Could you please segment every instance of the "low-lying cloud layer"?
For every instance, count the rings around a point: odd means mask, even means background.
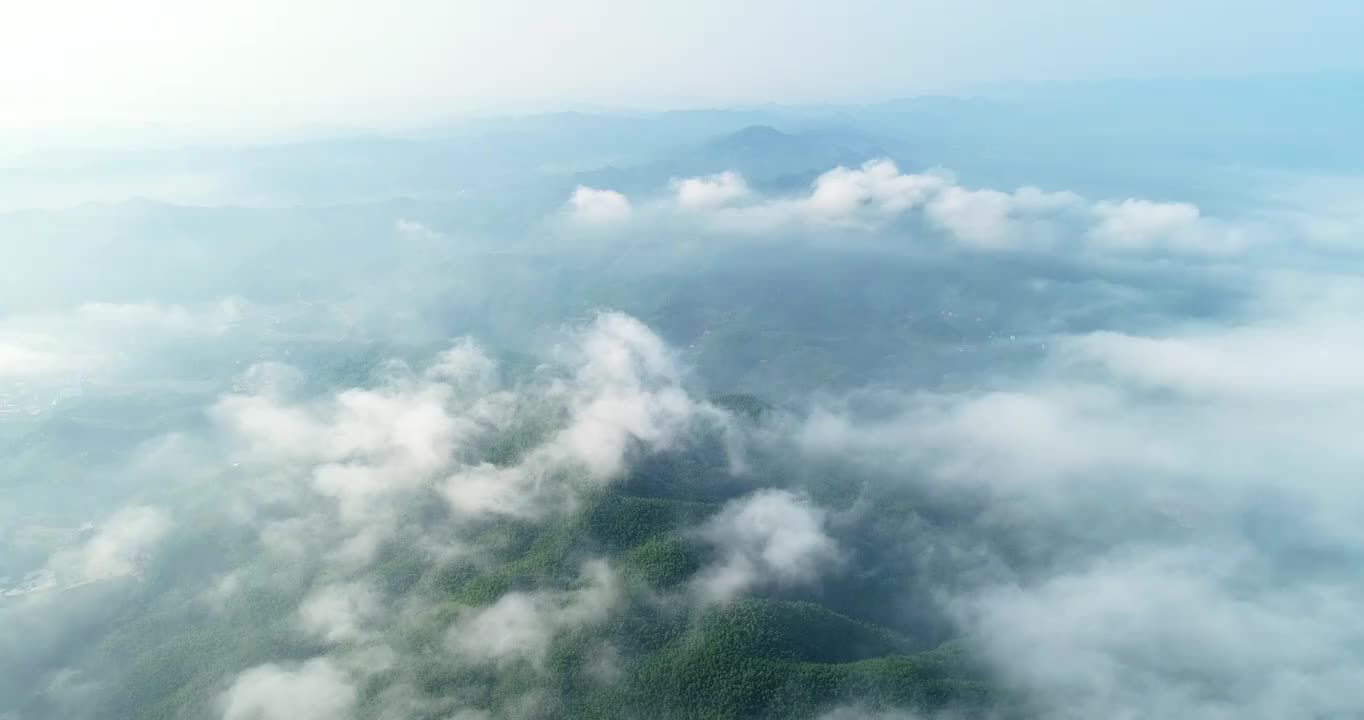
[[[1017,536],[1009,551],[1032,560],[945,601],[1006,676],[1046,698],[1049,717],[1181,717],[1198,719],[1348,716],[1364,709],[1364,659],[1349,614],[1364,604],[1364,585],[1351,568],[1364,557],[1364,537],[1352,519],[1364,508],[1364,495],[1352,478],[1364,457],[1349,429],[1364,421],[1359,340],[1333,293],[1311,292],[1288,300],[1273,315],[1241,325],[1187,328],[1163,337],[1101,332],[1057,339],[1039,373],[978,393],[906,396],[894,417],[872,421],[841,410],[819,410],[807,421],[803,443],[814,452],[862,457],[867,462],[917,469],[944,491],[982,494],[988,504],[977,529]]]
[[[248,307],[241,299],[229,298],[216,303],[193,307],[154,303],[85,303],[64,312],[38,312],[23,314],[0,315],[0,380],[38,384],[72,380],[83,375],[113,372],[123,368],[132,356],[145,353],[152,346],[220,336],[234,328],[242,319]]]
[[[1040,365],[972,392],[877,395],[896,410],[871,416],[837,403],[818,405],[798,421],[787,439],[808,458],[878,468],[886,483],[920,482],[935,492],[987,498],[973,532],[1007,539],[1009,557],[971,583],[940,592],[941,603],[1006,680],[1042,698],[1051,717],[1228,717],[1343,716],[1364,707],[1364,665],[1351,618],[1364,603],[1364,586],[1351,569],[1364,557],[1364,535],[1356,527],[1364,500],[1353,480],[1363,457],[1351,429],[1364,423],[1364,352],[1351,303],[1364,296],[1354,280],[1264,285],[1256,316],[1232,322],[1177,323],[1159,335],[1107,330],[1052,338]],[[239,483],[223,494],[226,515],[254,529],[261,553],[202,589],[217,613],[264,588],[295,587],[290,628],[336,653],[243,668],[220,695],[221,718],[348,717],[366,675],[345,654],[370,647],[415,609],[395,606],[366,573],[388,542],[410,543],[440,558],[470,558],[466,531],[495,516],[543,522],[572,507],[576,495],[622,478],[641,448],[665,452],[702,428],[733,433],[722,412],[691,396],[673,351],[646,326],[624,314],[607,313],[564,335],[555,365],[510,383],[487,350],[463,339],[421,368],[390,362],[369,385],[312,396],[302,394],[303,372],[279,365],[255,365],[209,411],[222,452],[219,472]],[[703,607],[754,593],[816,587],[847,560],[823,509],[797,490],[761,489],[731,501],[689,532],[710,554],[684,592]],[[593,558],[570,587],[516,590],[452,617],[442,647],[470,666],[543,668],[554,637],[603,623],[623,601],[626,585],[610,564]],[[46,572],[64,586],[135,575],[179,524],[168,511],[138,504],[113,513],[48,561]],[[492,463],[488,454],[496,439],[521,433],[520,449]],[[442,509],[440,525],[411,525],[413,512],[435,501]],[[143,322],[181,327],[175,313],[133,313]]]
[[[590,323],[563,331],[552,363],[513,378],[475,342],[463,339],[419,369],[395,360],[380,366],[364,386],[309,394],[306,372],[273,362],[251,366],[208,410],[207,439],[178,438],[184,452],[155,452],[138,462],[208,474],[194,508],[179,510],[183,533],[194,534],[196,524],[234,527],[253,535],[250,552],[211,556],[194,574],[203,584],[174,589],[198,598],[197,611],[229,619],[278,592],[295,599],[279,630],[314,649],[311,659],[274,661],[239,669],[217,701],[221,718],[353,717],[362,685],[394,664],[383,637],[428,612],[421,600],[393,596],[371,570],[386,548],[403,547],[422,562],[487,564],[500,550],[477,538],[498,518],[543,525],[571,515],[580,495],[619,480],[637,455],[667,450],[697,431],[723,431],[726,415],[683,390],[683,374],[668,347],[647,326],[621,313],[600,313]],[[589,558],[571,587],[507,592],[486,606],[469,605],[449,621],[443,651],[463,664],[505,667],[522,663],[540,673],[551,641],[561,633],[601,624],[622,600],[622,581],[606,562]],[[93,527],[77,545],[54,554],[41,574],[18,587],[36,614],[68,587],[136,575],[155,562],[176,523],[167,511],[140,505],[120,509]],[[436,701],[418,693],[407,699],[418,708]]]
[[[766,235],[792,231],[837,230],[876,231],[894,222],[914,218],[961,245],[978,250],[1084,250],[1117,253],[1165,253],[1220,256],[1241,251],[1251,244],[1258,231],[1254,225],[1243,227],[1203,215],[1197,206],[1184,202],[1161,202],[1136,198],[1092,201],[1072,192],[1050,192],[1027,186],[1012,192],[962,187],[948,172],[904,173],[891,160],[871,160],[856,168],[838,167],[819,175],[805,196],[767,197],[754,193],[740,174],[730,170],[715,175],[672,180],[668,197],[649,206],[653,214],[639,213],[661,223],[682,219],[697,222],[713,232]],[[615,191],[579,188],[569,202],[570,216],[583,222],[619,224],[631,219],[631,201]]]

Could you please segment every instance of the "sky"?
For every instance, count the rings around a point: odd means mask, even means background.
[[[660,2],[621,0],[396,0],[381,3],[356,0],[206,0],[189,4],[172,0],[53,0],[41,4],[7,0],[0,27],[0,130],[34,132],[147,125],[201,129],[266,129],[325,124],[399,125],[470,112],[559,109],[589,104],[651,108],[873,100],[927,93],[963,93],[982,86],[1157,77],[1364,69],[1364,52],[1357,40],[1364,23],[1364,5],[1354,0],[1208,0],[1192,4],[1175,0],[969,0],[951,3],[920,0],[779,0]]]

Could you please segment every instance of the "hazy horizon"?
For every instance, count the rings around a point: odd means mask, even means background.
[[[555,720],[569,718],[749,720],[1331,720],[1364,717],[1363,462],[1364,368],[1364,3],[1081,2],[623,3],[169,3],[27,5],[0,27],[0,720]]]
[[[1295,80],[1339,83],[1342,88],[1355,88],[1354,94],[1340,97],[1345,102],[1364,103],[1364,61],[1358,67],[1247,73],[1140,75],[1119,77],[1013,83],[986,83],[922,92],[893,92],[864,97],[822,101],[789,102],[774,100],[674,103],[618,103],[575,101],[524,101],[453,107],[446,101],[417,98],[406,108],[407,115],[365,119],[337,109],[318,109],[305,120],[264,122],[237,118],[209,124],[169,115],[152,115],[133,121],[66,125],[60,122],[8,128],[6,138],[0,138],[0,152],[10,151],[12,158],[43,151],[78,150],[133,150],[190,148],[198,146],[236,146],[321,140],[365,135],[406,136],[480,122],[526,119],[562,114],[645,116],[672,113],[850,109],[901,102],[945,100],[956,101],[1045,98],[1067,93],[1108,92],[1127,89],[1142,90],[1203,85],[1215,88],[1221,83],[1241,87],[1263,82],[1274,88]]]
[[[817,103],[855,103],[926,94],[964,95],[981,88],[1015,85],[1328,71],[1364,72],[1355,30],[1364,25],[1364,8],[1347,0],[1310,0],[1285,13],[1280,3],[1215,1],[1193,5],[1164,0],[1080,4],[1055,0],[1020,5],[985,0],[956,4],[867,0],[845,7],[816,2],[689,3],[684,6],[592,0],[567,6],[542,0],[457,4],[404,0],[378,8],[362,3],[199,2],[192,7],[160,0],[134,0],[116,7],[75,0],[17,7],[0,34],[0,128],[8,131],[143,125],[260,131],[318,124],[409,125],[453,114],[555,109],[583,105],[665,108]]]

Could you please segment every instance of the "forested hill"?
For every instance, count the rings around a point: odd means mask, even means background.
[[[574,492],[567,512],[479,519],[459,553],[438,553],[415,534],[388,540],[378,547],[365,590],[320,604],[326,631],[308,635],[309,602],[287,583],[257,584],[246,581],[226,600],[205,604],[203,595],[177,589],[200,585],[204,558],[260,569],[254,537],[214,523],[191,529],[140,581],[105,585],[109,631],[72,659],[121,687],[106,715],[147,720],[212,716],[223,709],[224,680],[243,667],[296,668],[297,674],[345,663],[368,663],[353,701],[358,717],[440,719],[473,706],[498,717],[591,718],[808,718],[842,708],[999,717],[1012,706],[945,619],[925,608],[909,607],[919,560],[902,547],[888,548],[875,536],[880,526],[904,542],[906,527],[933,527],[911,494],[862,484],[854,477],[824,477],[815,483],[756,449],[737,473],[720,437],[712,433],[662,451],[636,446],[630,468],[616,483]],[[781,411],[757,397],[739,394],[715,398],[712,405],[733,426],[755,432],[780,421]],[[503,468],[517,467],[543,440],[535,427],[523,426],[486,444],[487,455]],[[425,527],[441,512],[434,503],[418,502],[403,509],[405,523]],[[858,512],[858,524],[835,527],[828,516]],[[787,561],[817,563],[797,570],[781,567]],[[28,710],[50,711],[36,694]],[[816,516],[818,528],[800,526]],[[819,539],[797,536],[812,529]],[[378,607],[392,609],[379,621]]]

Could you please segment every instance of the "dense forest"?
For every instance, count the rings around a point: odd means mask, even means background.
[[[380,645],[403,660],[368,677],[357,693],[358,717],[444,718],[469,705],[525,717],[813,718],[841,706],[954,713],[953,717],[995,717],[1019,707],[960,638],[952,638],[945,620],[894,609],[911,568],[831,575],[815,585],[774,586],[735,599],[697,599],[697,577],[725,551],[704,539],[703,530],[725,507],[758,488],[779,488],[797,499],[815,495],[830,512],[850,509],[868,490],[849,479],[806,486],[802,478],[776,476],[780,462],[754,457],[756,467],[736,476],[717,437],[702,436],[669,451],[640,449],[629,474],[605,488],[584,490],[567,499],[573,510],[549,518],[480,520],[467,540],[473,550],[455,561],[440,558],[409,537],[382,544],[370,571],[378,604],[405,610],[386,620],[381,634],[347,637],[340,648]],[[79,663],[100,668],[121,691],[109,699],[109,713],[128,718],[179,718],[213,713],[225,676],[257,663],[306,663],[339,647],[298,633],[295,595],[286,589],[256,587],[212,608],[189,590],[205,581],[204,567],[251,561],[257,539],[225,524],[184,529],[172,550],[147,567],[143,577],[98,589],[108,631],[77,655]],[[452,654],[461,618],[524,598],[553,598],[559,612],[583,614],[581,621],[548,628],[544,647],[478,664]],[[752,431],[781,422],[779,409],[751,394],[715,397],[713,407],[730,421]],[[488,441],[487,455],[510,467],[543,440],[532,426]],[[915,497],[881,497],[867,522],[900,525],[920,516]],[[612,597],[599,608],[573,608],[575,593],[593,594],[592,562],[609,568]],[[422,501],[405,508],[401,524],[416,528],[450,520],[436,503]],[[393,710],[393,686],[408,688],[405,710]],[[528,630],[511,620],[495,630],[510,638]],[[873,567],[865,558],[831,557],[827,561]],[[873,557],[878,549],[849,545],[846,552]],[[22,713],[45,713],[40,695]]]

